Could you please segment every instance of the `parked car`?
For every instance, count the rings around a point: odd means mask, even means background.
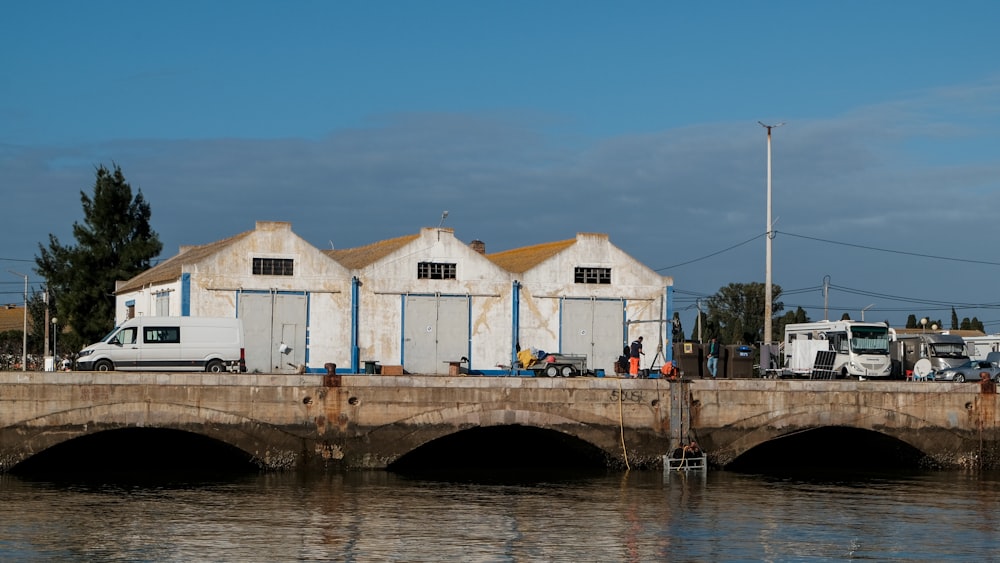
[[[997,381],[1000,379],[1000,365],[994,362],[981,360],[970,360],[956,367],[948,368],[935,373],[933,379],[959,382],[972,381],[980,381],[982,372],[988,372],[990,380]]]

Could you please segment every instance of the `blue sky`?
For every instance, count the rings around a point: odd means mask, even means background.
[[[901,325],[909,313],[950,321],[951,308],[1000,332],[999,258],[992,210],[1000,209],[1000,74],[996,33],[1000,4],[993,2],[639,2],[539,1],[429,2],[42,2],[9,4],[0,26],[0,185],[5,219],[0,230],[0,267],[32,275],[33,259],[50,234],[72,244],[71,224],[82,219],[79,191],[91,192],[96,166],[116,164],[153,207],[152,221],[169,257],[182,245],[209,243],[252,228],[257,220],[290,221],[295,232],[318,247],[352,247],[436,226],[445,210],[459,240],[483,239],[491,251],[574,237],[577,232],[604,232],[621,249],[673,279],[686,331],[693,329],[694,300],[732,282],[765,281],[766,133],[757,123],[786,123],[773,134],[774,283],[783,287],[785,308],[805,307],[813,319],[849,314]],[[0,302],[19,302],[22,280],[5,271]],[[832,285],[825,303],[822,288],[826,275]]]

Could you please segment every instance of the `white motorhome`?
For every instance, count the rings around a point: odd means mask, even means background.
[[[244,331],[241,320],[236,318],[189,317],[150,317],[140,316],[128,320],[99,341],[83,349],[79,354],[76,367],[81,370],[107,371],[118,370],[141,371],[183,371],[236,372],[245,371]]]
[[[784,346],[784,373],[795,376],[811,376],[818,367],[815,363],[818,352],[834,352],[831,364],[821,368],[839,377],[888,378],[891,374],[891,363],[889,353],[890,332],[885,322],[841,321],[823,321],[789,324],[785,326]]]
[[[993,334],[982,336],[974,336],[964,337],[967,347],[967,353],[970,359],[979,360],[986,360],[989,353],[994,352],[1000,352],[1000,334]]]

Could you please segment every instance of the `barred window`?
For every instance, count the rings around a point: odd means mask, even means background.
[[[294,262],[292,259],[274,258],[253,258],[253,269],[252,273],[255,275],[273,275],[290,276],[294,275]]]
[[[418,265],[418,279],[457,279],[456,263],[419,262]]]
[[[575,267],[575,283],[596,284],[611,284],[611,268]]]

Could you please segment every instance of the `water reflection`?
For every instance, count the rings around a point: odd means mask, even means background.
[[[533,481],[493,478],[485,482],[430,480],[379,472],[316,475],[266,474],[195,483],[127,484],[82,484],[46,482],[0,474],[4,518],[0,519],[0,560],[211,561],[443,561],[656,561],[660,560],[759,561],[867,559],[882,561],[936,561],[948,558],[990,560],[999,537],[996,508],[1000,493],[1000,474],[933,472],[829,477],[748,475],[717,471],[704,476],[635,471]]]

